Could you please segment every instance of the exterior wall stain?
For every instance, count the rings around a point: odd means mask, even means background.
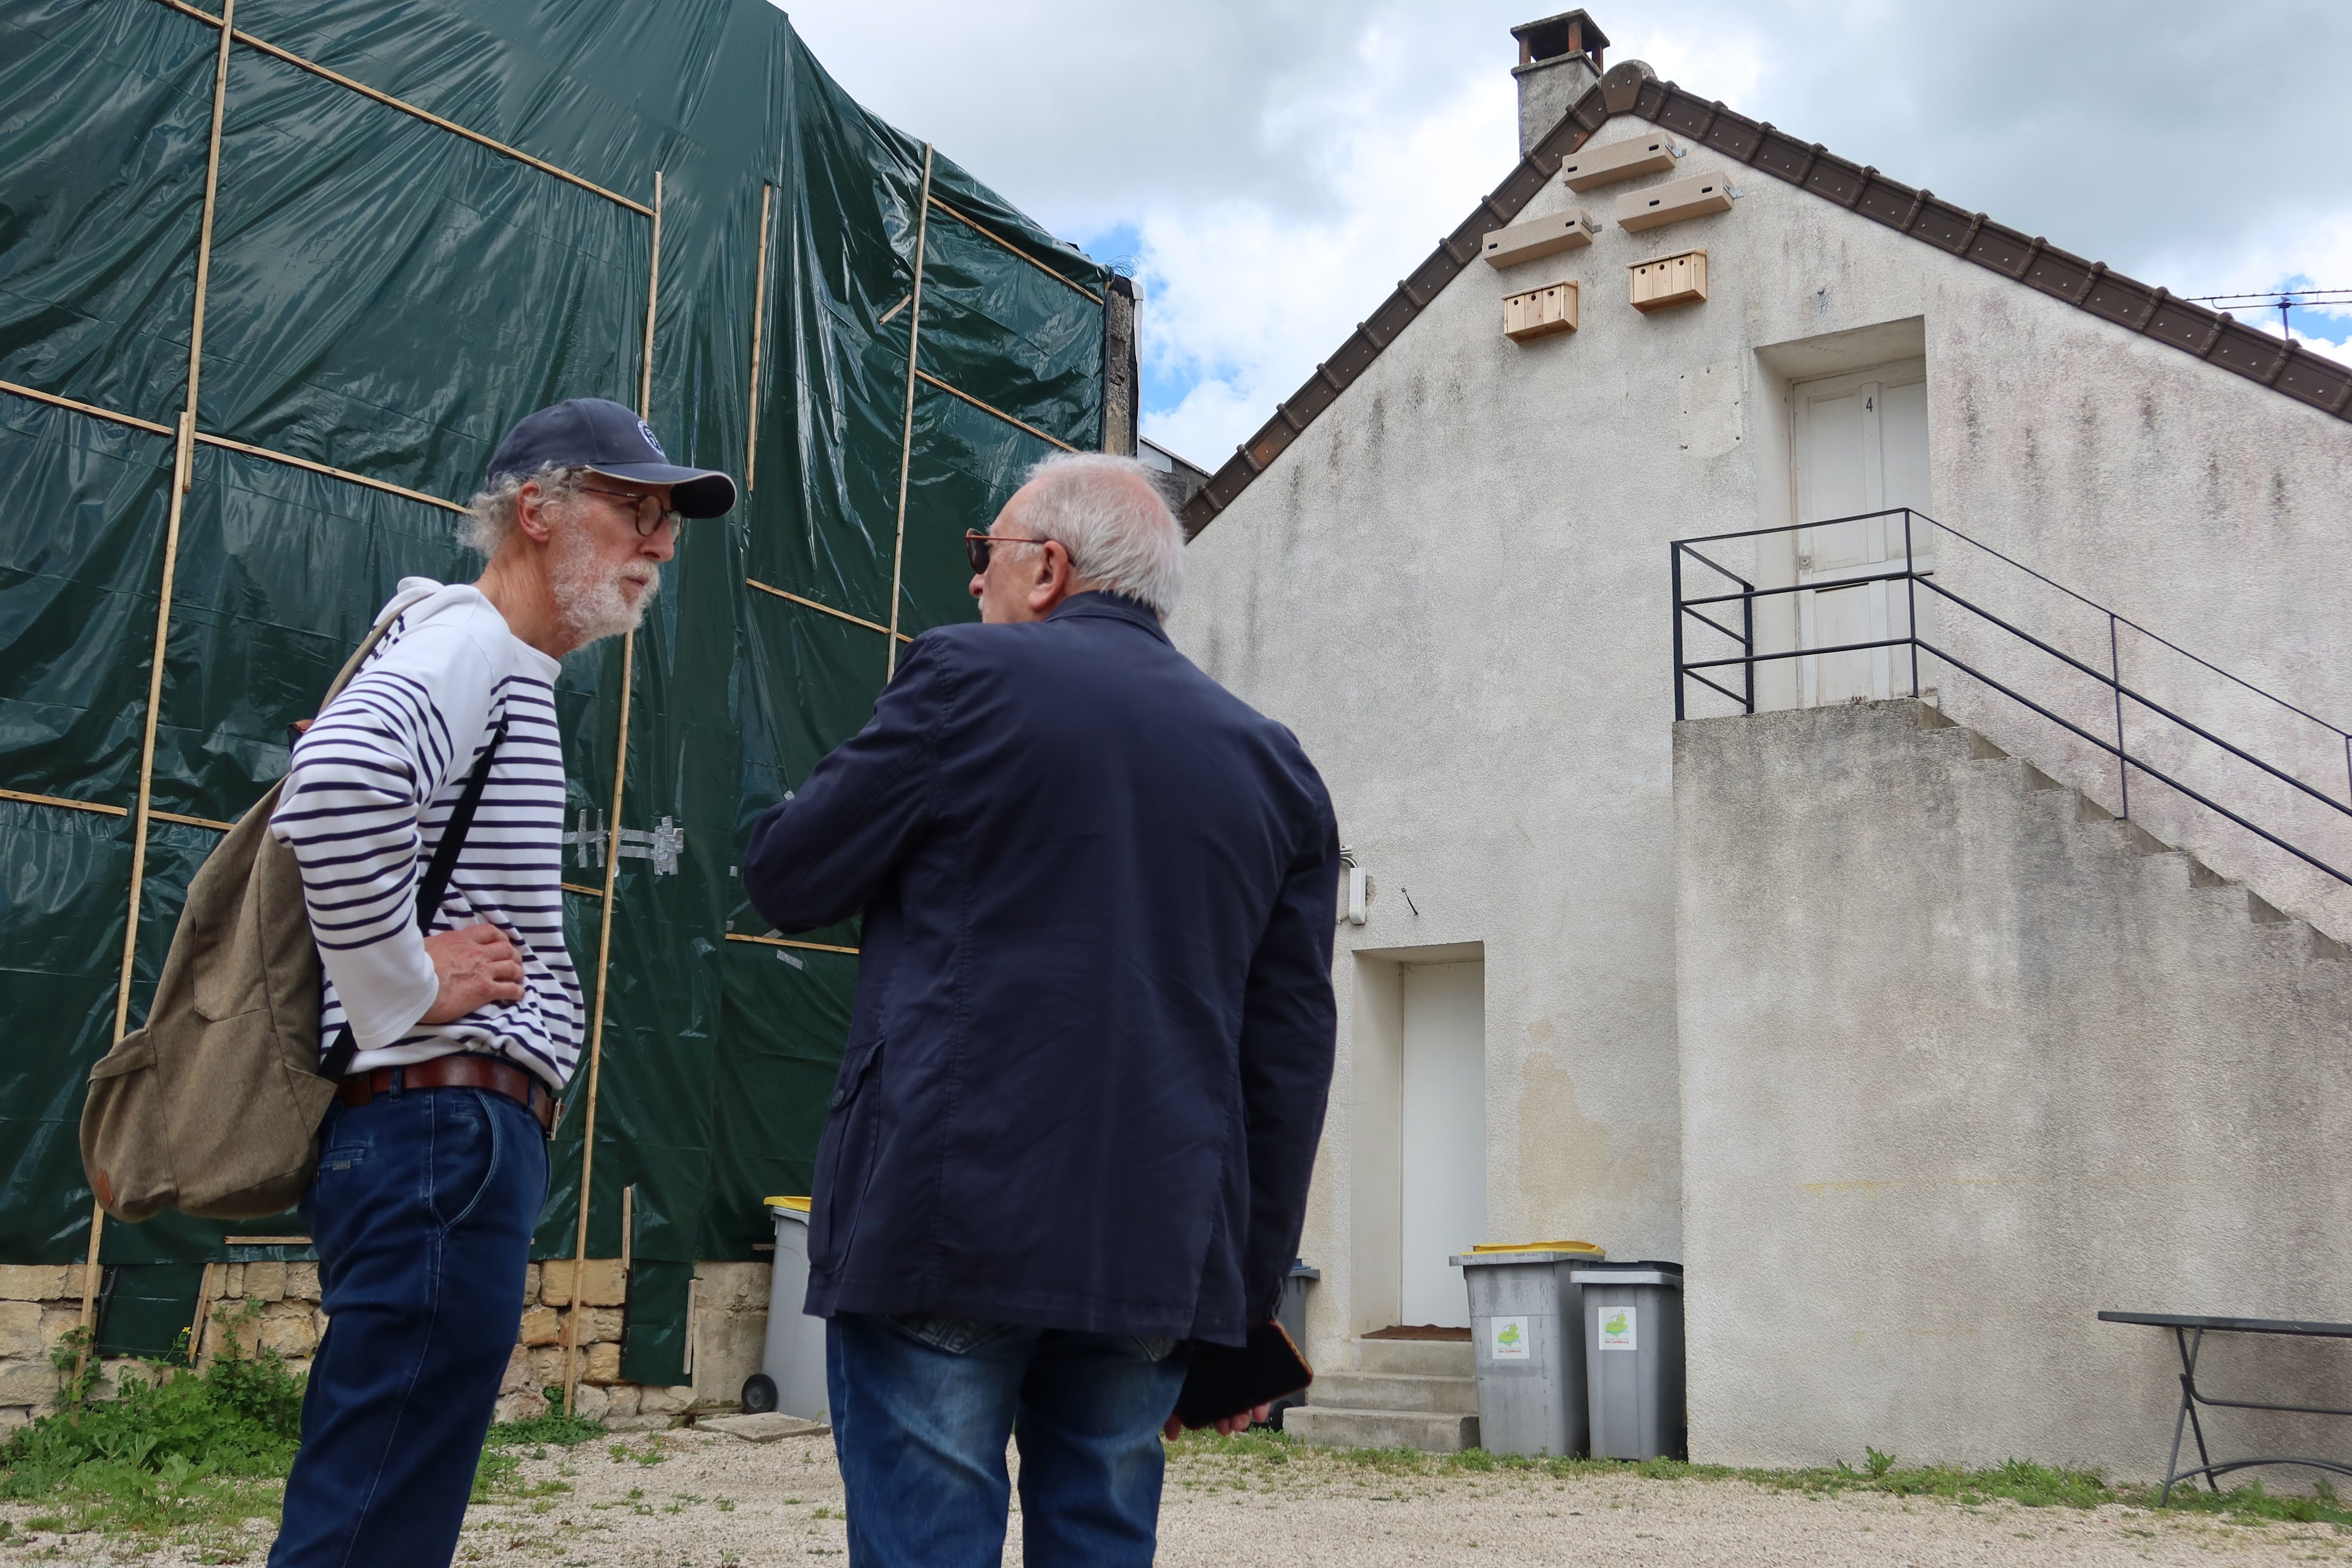
[[[1188,592],[1170,631],[1218,679],[1297,731],[1333,790],[1344,833],[1383,890],[1366,928],[1339,928],[1342,978],[1355,951],[1483,942],[1488,968],[1488,1211],[1497,1241],[1581,1235],[1622,1256],[1682,1256],[1682,1068],[1676,1016],[1668,541],[1790,521],[1790,361],[1843,333],[1906,330],[1926,363],[1932,515],[2240,673],[2338,720],[2352,715],[2352,578],[2340,563],[2352,486],[2352,428],[2325,414],[1757,172],[1731,210],[1641,236],[1609,227],[1590,247],[1498,272],[1480,263],[1463,270],[1188,548]],[[1353,1126],[1335,1094],[1304,1251],[1325,1272],[1309,1321],[1318,1358],[1330,1363],[1350,1330]],[[2352,900],[2189,819],[2172,821],[2136,786],[2133,816],[2338,935],[2352,934]],[[1694,246],[1710,251],[1710,299],[1644,317],[1626,302],[1626,266]],[[1571,279],[1580,286],[1580,330],[1522,347],[1501,337],[1501,296]],[[1990,713],[1961,717],[2113,807],[2113,763],[2089,749],[2041,751]],[[1610,1131],[1610,1165],[1562,1163],[1563,1108]],[[1738,366],[1737,412],[1691,394],[1692,378]],[[1522,219],[1587,205],[1554,182],[1529,202]],[[1721,154],[1694,149],[1680,174],[1734,168]],[[1654,129],[1622,114],[1596,134],[1604,142]],[[1579,1186],[1646,1172],[1619,1194]],[[1969,585],[1956,554],[1940,580]],[[1988,973],[2021,955],[1987,951]],[[1412,888],[1418,919],[1389,889]]]
[[[1923,731],[1909,700],[1692,721],[1676,731],[1678,935],[1693,1458],[1777,1466],[1850,1459],[1867,1444],[1913,1461],[1992,1465],[2017,1456],[2140,1480],[2162,1474],[2178,1397],[2178,1359],[2168,1334],[2097,1321],[2102,1309],[2284,1318],[2336,1317],[2352,1266],[2352,1163],[2336,1131],[2352,1103],[2342,1048],[2352,971],[2297,922],[2253,922],[2242,889],[2196,879],[2187,854],[2146,852],[2119,822],[2083,819],[2073,790],[2037,788],[2021,763],[1978,754],[1965,728]],[[2352,1368],[2323,1347],[2216,1335],[2200,1372],[2210,1393],[2342,1406],[2352,1404]],[[2216,1454],[2330,1453],[2341,1444],[2336,1425],[2310,1418],[2223,1409],[2204,1415]]]

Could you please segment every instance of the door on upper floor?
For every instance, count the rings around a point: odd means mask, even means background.
[[[1902,569],[1906,554],[1905,507],[1926,512],[1929,500],[1925,360],[1915,360],[1799,384],[1791,387],[1797,520],[1810,525],[1795,532],[1798,633],[1801,648],[1846,648],[1798,659],[1801,702],[1808,706],[1886,697],[1910,689],[1911,663],[1908,647],[1853,647],[1908,637],[1911,594],[1907,583],[1871,580]],[[1910,557],[1923,570],[1931,564],[1931,542],[1916,521],[1909,529]]]

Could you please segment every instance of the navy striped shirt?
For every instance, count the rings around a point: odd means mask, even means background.
[[[564,942],[561,884],[565,784],[553,689],[559,661],[515,638],[499,612],[477,588],[407,577],[384,613],[397,619],[362,668],[299,740],[271,831],[295,852],[324,970],[321,1054],[350,1021],[360,1047],[352,1071],[414,1063],[463,1049],[507,1057],[560,1092],[577,1064],[582,1035],[581,985]],[[506,726],[476,816],[431,928],[436,933],[486,921],[498,926],[521,954],[526,995],[492,1003],[447,1024],[420,1024],[439,989],[416,922],[417,887],[467,778],[500,720]]]

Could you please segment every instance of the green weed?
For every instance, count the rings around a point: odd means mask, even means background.
[[[26,1527],[179,1538],[194,1533],[201,1545],[229,1536],[248,1519],[274,1519],[280,1506],[277,1480],[290,1462],[299,1435],[301,1384],[272,1351],[244,1352],[241,1337],[258,1322],[259,1303],[249,1303],[232,1319],[224,1319],[226,1345],[219,1358],[200,1372],[168,1362],[149,1362],[121,1374],[113,1398],[98,1398],[101,1385],[86,1330],[73,1330],[55,1352],[61,1377],[60,1407],[0,1442],[0,1497],[43,1505],[46,1511]]]
[[[257,1321],[258,1305],[248,1302],[247,1310],[224,1324],[226,1345],[220,1356],[202,1373],[154,1361],[122,1373],[114,1399],[96,1399],[95,1357],[79,1380],[68,1377],[58,1411],[17,1430],[0,1447],[0,1495],[34,1496],[91,1462],[117,1463],[159,1472],[165,1460],[176,1456],[228,1477],[281,1475],[298,1442],[302,1386],[275,1352],[262,1348],[245,1354],[238,1331]],[[89,1337],[86,1330],[76,1329],[55,1352],[59,1371],[69,1374]]]
[[[614,1463],[634,1462],[643,1467],[650,1467],[666,1462],[669,1457],[667,1446],[656,1436],[647,1436],[640,1447],[633,1447],[625,1441],[616,1442],[611,1445],[609,1451]]]
[[[1483,1475],[1525,1471],[1556,1478],[1619,1476],[1660,1481],[1693,1479],[1732,1480],[1814,1495],[1860,1492],[1939,1499],[1967,1507],[2001,1500],[2025,1507],[2098,1508],[2106,1504],[2157,1510],[2159,1487],[2109,1483],[2094,1473],[2011,1459],[1998,1467],[1903,1466],[1895,1456],[1866,1446],[1861,1468],[1841,1462],[1822,1468],[1749,1468],[1654,1459],[1639,1462],[1503,1455],[1475,1449],[1447,1456],[1404,1449],[1312,1448],[1274,1431],[1255,1430],[1230,1438],[1192,1432],[1169,1446],[1171,1458],[1246,1471],[1256,1468],[1264,1483],[1276,1484],[1281,1473],[1270,1468],[1315,1456],[1326,1462],[1385,1476]],[[2215,1493],[2177,1486],[2169,1500],[2170,1510],[2210,1514],[2249,1523],[2263,1521],[2324,1523],[2352,1531],[2352,1511],[2324,1481],[2312,1496],[2278,1496],[2255,1482]]]
[[[494,1425],[486,1439],[489,1447],[549,1446],[568,1447],[606,1436],[606,1429],[601,1423],[554,1410],[521,1421]]]

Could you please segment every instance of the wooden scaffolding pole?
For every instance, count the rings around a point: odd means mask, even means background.
[[[248,33],[237,32],[229,19],[215,16],[186,0],[161,0],[163,4],[207,26],[222,28],[223,36],[317,76],[394,110],[409,115],[638,213],[649,216],[651,209],[597,184],[578,174],[336,71]]]
[[[760,386],[763,345],[765,296],[767,291],[773,184],[763,181],[761,209],[751,358],[744,490],[749,495],[755,488],[760,405]]]
[[[577,1384],[579,1326],[583,1316],[601,1053],[606,1020],[610,958],[631,713],[635,630],[625,635],[611,812],[606,839],[594,1005],[591,1034],[570,1313],[566,1324],[562,1407],[568,1415],[575,1408]],[[655,326],[658,292],[663,177],[656,170],[651,220],[651,259],[639,401],[640,418],[649,420]]]
[[[651,229],[648,300],[643,339],[639,405],[641,418],[649,419],[660,259],[663,190],[663,174],[657,170],[655,175],[654,203],[650,214]]]
[[[1076,453],[1079,448],[1018,417],[991,405],[928,373],[916,372],[917,379],[1034,437],[1063,451]]]
[[[158,724],[184,497],[192,481],[193,447],[198,400],[210,257],[216,203],[228,63],[236,0],[224,0],[217,49],[192,315],[192,331],[184,409],[176,423],[172,479],[135,807],[131,815],[133,841],[125,936],[121,963],[113,1039],[118,1045],[127,1033],[142,902]],[[94,1332],[104,1205],[94,1199],[83,1282],[80,1326]],[[86,1364],[91,1347],[86,1344],[77,1364],[77,1377]]]
[[[902,574],[909,477],[922,288],[926,256],[933,160],[932,145],[925,143],[918,229],[909,312],[909,335],[902,433],[901,469],[898,484],[888,627],[890,635],[886,638],[886,680],[894,675],[898,642]]]

